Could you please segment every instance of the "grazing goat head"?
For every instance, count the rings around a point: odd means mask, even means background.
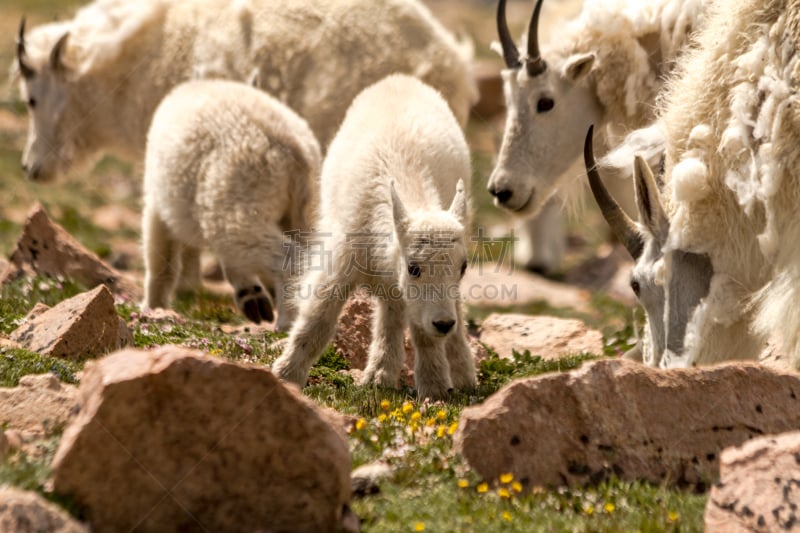
[[[584,161],[592,192],[602,213],[615,235],[630,253],[635,262],[631,277],[631,287],[645,311],[647,318],[644,337],[634,353],[653,367],[693,366],[695,355],[687,344],[687,330],[701,301],[709,294],[713,272],[709,256],[666,246],[670,226],[653,173],[643,157],[636,155],[634,165],[634,189],[640,223],[636,224],[626,215],[602,184],[594,159],[592,141],[593,127],[589,127],[584,146]]]

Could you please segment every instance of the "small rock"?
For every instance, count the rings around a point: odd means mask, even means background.
[[[514,381],[480,404],[463,410],[455,437],[455,447],[473,469],[488,481],[496,480],[501,473],[510,472],[527,486],[576,486],[603,481],[613,475],[623,480],[635,480],[704,490],[716,476],[720,451],[727,447],[740,444],[753,437],[800,429],[800,374],[770,370],[754,363],[740,363],[701,368],[664,370],[651,368],[623,359],[613,359],[586,363],[580,368],[567,373],[556,373]]]
[[[533,316],[514,314],[500,314],[494,313],[485,319],[480,328],[479,340],[496,351],[500,357],[512,359],[512,349],[520,353],[529,350],[532,355],[538,355],[546,359],[554,359],[583,352],[603,354],[603,341],[601,332],[587,327],[583,322],[573,319],[564,319],[547,316]]]
[[[581,312],[593,312],[590,304],[591,294],[588,290],[551,280],[515,267],[501,266],[491,263],[487,263],[474,268],[468,268],[460,286],[462,296],[467,305],[481,307],[495,307],[518,306],[539,302],[543,302],[552,307],[559,308],[568,308]]]
[[[371,463],[362,465],[353,470],[351,474],[351,479],[353,495],[361,497],[380,492],[380,484],[391,476],[393,473],[391,466],[383,462],[378,461]]]
[[[233,363],[178,346],[165,346],[149,351],[128,349],[87,364],[80,390],[83,407],[74,422],[66,429],[53,462],[54,490],[70,496],[85,509],[93,531],[187,531],[333,531],[349,517],[350,485],[350,458],[347,441],[326,412],[304,397],[297,387],[285,386],[267,370]]]
[[[89,529],[70,516],[67,512],[46,500],[41,496],[33,492],[24,491],[10,487],[0,487],[0,531],[11,533],[88,533]]]
[[[43,311],[37,307],[36,313],[11,334],[10,338],[27,349],[39,353],[56,357],[75,358],[103,354],[134,343],[132,335],[122,319],[117,315],[112,294],[103,284],[92,290],[61,302],[52,308]]]
[[[50,219],[42,206],[37,204],[30,212],[24,229],[10,258],[10,265],[0,277],[0,285],[23,276],[31,277],[38,274],[56,278],[68,278],[77,281],[90,288],[103,284],[116,294],[123,295],[127,298],[137,300],[141,298],[142,292],[136,283],[108,265],[87,249],[59,225]]]
[[[77,412],[79,408],[78,392],[75,386],[60,383],[52,374],[27,375],[21,378],[18,386],[13,388],[0,388],[0,427],[5,427],[10,439],[12,430],[30,433],[34,436],[44,437],[61,431],[66,424]],[[22,439],[20,435],[20,442],[18,447],[22,446]]]
[[[723,450],[720,457],[720,483],[712,487],[706,506],[705,517],[705,531],[745,532],[758,531],[776,531],[797,529],[798,511],[800,504],[800,431],[780,435],[756,438],[741,445]]]

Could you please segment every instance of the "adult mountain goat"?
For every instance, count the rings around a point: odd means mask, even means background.
[[[263,92],[244,84],[223,80],[202,80],[180,84],[166,96],[156,110],[148,135],[144,181],[143,239],[146,270],[144,308],[167,307],[172,289],[181,273],[181,259],[185,247],[193,249],[195,256],[201,247],[208,247],[221,262],[226,279],[233,285],[236,306],[254,322],[273,319],[272,305],[267,294],[273,287],[278,311],[277,330],[287,330],[293,317],[286,279],[297,265],[284,263],[298,256],[293,251],[299,244],[290,237],[310,231],[318,193],[321,158],[318,142],[306,122],[282,103]]]
[[[467,144],[457,122],[441,95],[415,78],[395,74],[364,90],[354,101],[325,158],[321,180],[321,212],[317,227],[325,230],[324,249],[331,259],[319,268],[311,268],[298,291],[299,314],[291,330],[284,353],[272,367],[279,377],[304,385],[311,367],[334,334],[338,314],[349,294],[361,287],[368,289],[376,303],[368,359],[362,382],[396,387],[404,359],[404,325],[408,322],[416,355],[414,376],[420,397],[444,397],[452,387],[462,388],[475,386],[475,367],[466,337],[458,286],[467,266],[466,245],[470,159]]]
[[[594,124],[602,133],[603,146],[613,146],[624,134],[653,121],[656,96],[695,27],[701,23],[706,0],[586,0],[580,16],[553,34],[552,42],[540,53],[537,25],[543,0],[537,0],[530,23],[526,50],[520,53],[509,32],[505,15],[505,0],[499,0],[497,14],[497,27],[506,68],[502,73],[507,111],[505,130],[496,165],[488,181],[488,188],[498,206],[525,217],[533,217],[543,210],[540,224],[529,225],[522,249],[531,249],[533,255],[525,260],[528,267],[548,271],[558,266],[564,253],[564,236],[558,205],[551,197],[571,176],[569,170],[580,157],[580,143],[589,125]],[[619,181],[618,186],[629,188],[629,181]]]
[[[706,27],[697,37],[698,47],[688,55],[669,84],[659,114],[660,125],[666,135],[666,154],[661,191],[646,162],[639,156],[635,163],[635,188],[641,225],[632,224],[602,189],[596,174],[590,176],[602,211],[636,260],[631,283],[649,317],[640,349],[646,363],[663,367],[689,366],[729,359],[752,359],[758,356],[767,333],[775,333],[796,367],[800,367],[800,248],[795,244],[800,241],[800,95],[800,3],[796,0],[717,0],[710,6]],[[592,167],[591,148],[587,147],[587,166]]]
[[[25,34],[23,19],[18,36],[16,68],[21,80],[21,93],[29,105],[30,127],[22,163],[29,178],[44,182],[65,173],[73,166],[105,151],[139,162],[144,153],[146,134],[155,108],[167,92],[181,81],[196,78],[259,79],[262,87],[306,119],[325,149],[349,104],[360,90],[390,73],[401,72],[417,76],[441,91],[463,126],[471,103],[476,97],[468,66],[468,54],[418,0],[299,0],[288,2],[281,0],[98,0],[79,11],[73,20],[38,27]]]

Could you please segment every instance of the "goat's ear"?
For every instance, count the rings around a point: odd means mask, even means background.
[[[392,203],[394,226],[398,237],[401,241],[405,239],[409,228],[409,216],[395,188],[393,180],[390,186]]]
[[[65,73],[68,69],[64,62],[63,57],[64,51],[70,34],[67,32],[58,39],[50,53],[49,60],[49,65],[51,70],[56,73]]]
[[[466,224],[467,216],[467,201],[464,184],[462,179],[459,180],[456,186],[456,192],[448,211],[464,226]]]
[[[641,155],[637,154],[634,161],[634,185],[636,201],[640,221],[659,242],[663,243],[666,239],[669,228],[669,223],[660,199],[660,194],[653,174],[647,162]]]
[[[563,67],[562,73],[565,78],[574,82],[578,81],[590,73],[593,67],[596,57],[593,52],[588,52],[590,53],[575,54],[569,57]]]

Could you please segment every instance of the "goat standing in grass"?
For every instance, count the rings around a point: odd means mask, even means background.
[[[442,398],[453,388],[472,388],[476,383],[474,363],[467,340],[458,286],[467,266],[465,235],[469,228],[467,191],[470,177],[470,155],[464,136],[441,94],[418,80],[404,75],[392,75],[364,90],[353,102],[324,160],[321,182],[321,211],[317,227],[326,233],[325,250],[331,254],[330,263],[309,271],[297,292],[299,313],[282,356],[272,366],[278,377],[303,385],[310,369],[333,335],[338,315],[348,295],[362,286],[371,293],[376,305],[373,318],[372,339],[362,383],[396,387],[404,361],[404,328],[408,322],[416,354],[414,376],[420,397]]]
[[[274,319],[268,290],[273,288],[278,312],[277,330],[288,329],[294,314],[287,286],[287,274],[296,266],[283,261],[298,256],[292,250],[299,245],[290,235],[310,231],[318,195],[321,158],[319,145],[307,123],[285,105],[261,91],[241,83],[219,80],[189,82],[180,85],[167,95],[156,110],[148,135],[144,182],[143,238],[146,270],[144,308],[167,307],[174,287],[181,274],[183,249],[208,247],[219,259],[226,278],[233,286],[236,306],[255,323]]]

